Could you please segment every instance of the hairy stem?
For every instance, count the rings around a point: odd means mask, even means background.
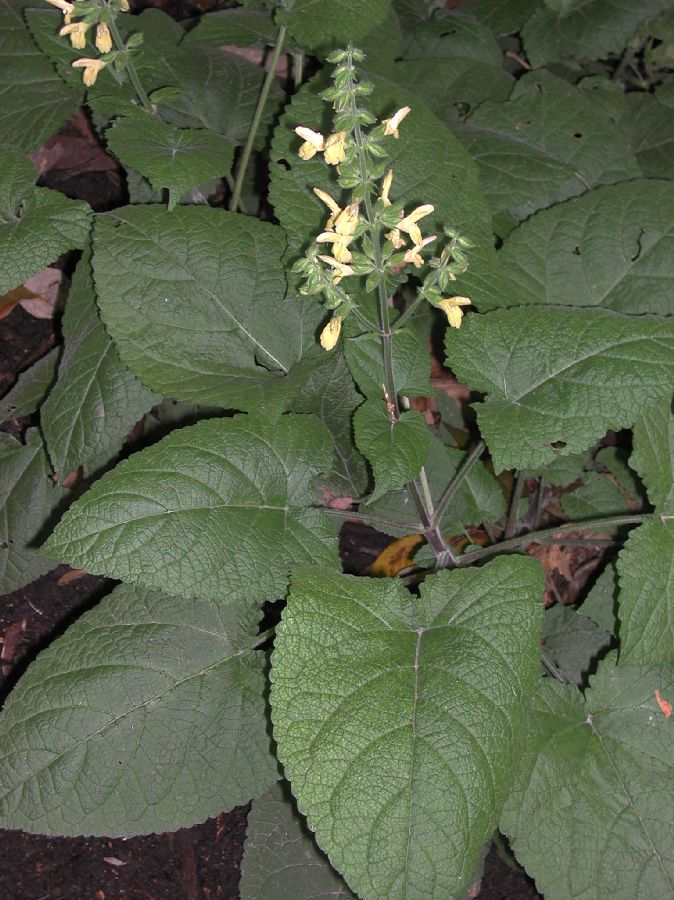
[[[521,499],[526,479],[525,470],[519,470],[516,479],[511,495],[507,520],[504,536],[506,540],[510,539],[514,535],[517,522],[519,504]]]
[[[442,495],[436,506],[433,518],[433,526],[439,526],[443,515],[457,491],[473,467],[478,461],[485,448],[484,441],[479,441],[459,470],[455,474]]]
[[[459,559],[457,564],[462,567],[470,565],[479,560],[495,554],[523,548],[533,543],[563,542],[556,537],[564,532],[591,530],[600,532],[602,528],[613,527],[623,525],[639,524],[646,520],[651,514],[636,514],[632,515],[607,517],[600,519],[567,523],[516,537],[463,555]]]
[[[230,200],[229,209],[234,212],[238,209],[245,176],[261,119],[275,75],[279,58],[281,54],[286,34],[286,26],[281,26],[278,33],[272,59],[263,84],[250,128],[237,171],[232,196]]]
[[[350,510],[343,510],[324,508],[324,511],[329,515],[343,518],[356,520],[372,526],[381,525],[391,527],[413,533],[424,534],[424,526],[420,523],[405,523],[379,516]]]
[[[148,113],[154,116],[154,109],[144,88],[141,82],[132,59],[127,50],[116,23],[114,17],[110,15],[109,28],[116,49],[125,53],[125,68],[138,98],[141,104]]]

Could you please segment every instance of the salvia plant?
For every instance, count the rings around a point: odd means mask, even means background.
[[[437,898],[473,896],[487,846],[497,828],[546,898],[670,898],[674,893],[672,705],[674,701],[673,483],[672,142],[674,12],[665,0],[620,7],[611,0],[504,3],[474,0],[451,12],[424,0],[253,0],[180,24],[155,9],[131,16],[127,0],[22,1],[1,8],[0,293],[9,295],[67,251],[80,250],[62,318],[63,344],[20,375],[1,408],[2,587],[12,592],[62,563],[121,582],[31,663],[12,691],[0,719],[0,825],[48,834],[125,836],[178,829],[252,800],[240,891],[244,898]],[[101,141],[125,174],[129,205],[104,211],[40,185],[29,157],[83,103]],[[556,604],[542,565],[562,543],[594,553],[595,581],[575,605]],[[366,575],[343,574],[337,544],[344,520],[370,525],[394,539]],[[234,49],[274,47],[266,72]],[[283,59],[290,66],[286,93],[276,71]]]

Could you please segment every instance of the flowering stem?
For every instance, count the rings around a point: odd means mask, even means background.
[[[154,115],[155,111],[141,82],[134,64],[126,48],[123,40],[117,26],[114,16],[110,16],[108,26],[114,43],[117,50],[125,53],[125,67],[140,103],[150,115]]]
[[[534,543],[564,542],[556,536],[569,531],[599,530],[622,525],[639,524],[646,520],[650,514],[636,514],[634,515],[606,517],[601,519],[567,523],[516,537],[472,552],[467,553],[460,557],[457,564],[462,567],[494,554],[522,548]],[[602,543],[603,539],[597,539]]]
[[[280,26],[273,55],[258,100],[251,125],[238,167],[233,191],[229,206],[230,211],[236,211],[239,206],[244,180],[258,129],[260,124],[263,111],[274,79],[279,58],[281,54],[286,34],[286,26]]]

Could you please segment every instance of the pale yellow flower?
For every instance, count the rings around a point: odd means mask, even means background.
[[[67,2],[67,0],[47,0],[47,2],[61,10],[66,17],[70,17],[75,8],[73,3]]]
[[[444,311],[447,317],[449,325],[455,328],[460,328],[463,314],[462,306],[471,305],[472,301],[465,297],[455,296],[448,298],[444,298],[435,305]]]
[[[344,236],[352,236],[357,228],[359,217],[359,202],[356,201],[351,203],[342,210],[336,217],[334,221],[334,228],[337,233]]]
[[[337,165],[345,160],[345,145],[347,132],[341,131],[329,135],[324,144],[324,160],[329,165]]]
[[[406,241],[402,236],[398,228],[395,228],[385,234],[385,236],[393,245],[395,249],[399,249],[405,246]]]
[[[338,341],[340,335],[342,322],[342,317],[338,316],[334,316],[327,324],[322,331],[320,337],[320,343],[323,348],[328,351],[334,348]]]
[[[316,239],[316,243],[328,243],[332,244],[332,253],[337,260],[342,263],[349,263],[353,258],[348,246],[352,239],[352,236],[338,234],[333,231],[327,231],[318,235]]]
[[[437,238],[434,234],[433,236],[427,237],[406,252],[404,258],[404,263],[413,263],[416,268],[422,268],[424,261],[420,254],[420,252],[424,247],[432,242]]]
[[[421,231],[416,223],[421,219],[430,214],[434,211],[434,207],[429,204],[425,204],[418,207],[408,215],[401,219],[397,225],[397,229],[408,234],[415,245],[421,243],[422,239]]]
[[[86,58],[82,58],[72,62],[72,68],[84,68],[83,77],[83,82],[85,86],[90,87],[95,84],[98,74],[107,64],[103,59]]]
[[[86,45],[86,34],[90,27],[90,25],[84,22],[79,22],[71,24],[67,24],[59,30],[59,36],[69,36],[72,47],[79,50],[84,49]]]
[[[395,114],[391,117],[382,121],[385,127],[385,135],[393,135],[395,139],[399,139],[399,134],[398,127],[411,110],[411,107],[406,106],[397,110]]]
[[[331,196],[331,195],[319,188],[314,188],[313,191],[318,198],[330,209],[331,214],[327,221],[326,226],[326,230],[333,230],[336,217],[342,212],[341,208]]]
[[[102,22],[97,25],[96,32],[95,43],[96,47],[100,53],[108,53],[112,48],[112,40],[109,28],[107,24]]]
[[[325,146],[323,135],[308,128],[303,126],[299,126],[294,129],[296,134],[304,140],[298,152],[300,157],[304,160],[309,160],[319,151],[323,151]]]
[[[129,1],[130,0],[120,0],[120,11],[123,12],[128,12],[130,8]]]
[[[343,278],[354,274],[353,268],[347,264],[342,262],[331,256],[318,254],[318,258],[332,267],[332,284],[338,284]]]
[[[392,169],[389,169],[386,174],[383,180],[382,185],[381,199],[384,206],[387,207],[391,206],[391,202],[389,198],[389,193],[392,182],[393,173]]]

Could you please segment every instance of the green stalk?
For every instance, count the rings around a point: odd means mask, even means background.
[[[324,511],[329,515],[349,519],[353,519],[375,527],[379,525],[391,527],[411,533],[424,534],[424,526],[420,523],[405,523],[379,516],[350,510],[343,510],[324,508]]]
[[[463,465],[455,474],[440,498],[436,507],[432,522],[435,527],[439,526],[444,513],[460,486],[479,459],[485,449],[485,445],[483,441],[479,441],[466,460]]]
[[[526,479],[525,470],[519,470],[517,476],[513,489],[510,500],[508,515],[504,536],[506,540],[510,539],[514,534],[517,522],[517,515],[519,503],[521,499]]]
[[[230,211],[234,211],[238,209],[245,176],[264,108],[266,104],[274,78],[279,58],[281,54],[286,35],[286,26],[280,26],[271,62],[264,81],[247,138],[238,167],[232,195],[229,206]]]
[[[154,109],[144,88],[141,82],[134,64],[125,46],[124,42],[118,29],[114,17],[111,16],[108,25],[113,41],[117,50],[125,53],[125,67],[140,103],[150,115],[154,115]]]
[[[634,515],[608,517],[601,519],[567,523],[517,537],[465,554],[459,558],[458,565],[462,567],[470,565],[479,560],[495,554],[523,548],[533,543],[563,542],[555,537],[568,531],[599,530],[620,525],[639,524],[646,520],[651,514],[638,514]]]

